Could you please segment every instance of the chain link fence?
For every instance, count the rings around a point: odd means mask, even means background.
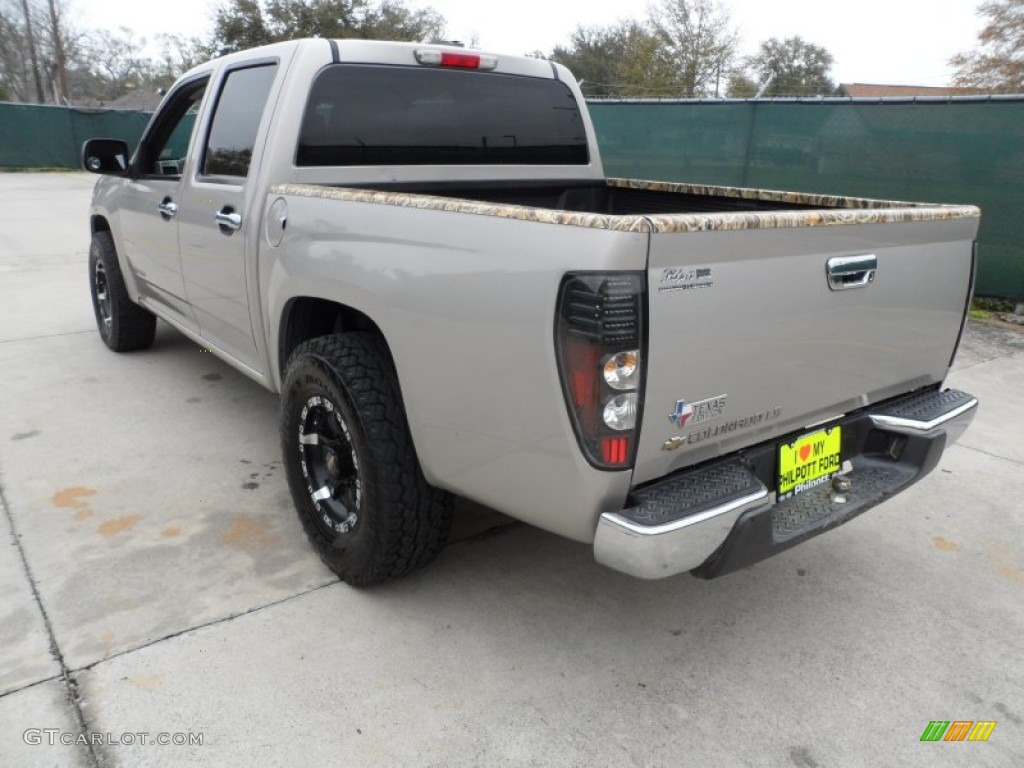
[[[1024,199],[1024,96],[902,100],[784,99],[749,101],[590,101],[607,175],[931,202],[977,204],[983,209],[979,248],[977,294],[1024,300],[1024,219],[1015,209]],[[84,109],[0,103],[0,167],[39,168],[78,168],[81,143],[89,137],[121,138],[134,147],[150,116],[145,112]]]
[[[96,137],[123,139],[134,147],[150,117],[149,112],[101,109],[70,108],[55,106],[0,103],[0,168],[80,168],[80,149],[85,140]]]
[[[977,294],[1024,300],[1024,218],[1015,210],[1024,199],[1024,98],[1020,97],[960,97],[916,100],[784,99],[749,101],[591,101],[590,106],[608,175],[940,203],[969,203],[982,207]]]

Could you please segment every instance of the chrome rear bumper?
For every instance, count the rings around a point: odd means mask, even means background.
[[[725,504],[671,523],[654,526],[637,525],[618,513],[603,513],[600,518],[594,544],[595,558],[598,562],[619,571],[644,579],[659,579],[694,569],[703,563],[725,540],[742,514],[760,506],[771,506],[771,495],[762,485],[762,490],[731,503]]]
[[[657,579],[696,569],[705,577],[718,576],[769,556],[846,521],[922,478],[935,466],[943,450],[957,440],[973,419],[978,405],[977,399],[963,392],[930,390],[854,414],[841,422],[845,432],[862,451],[847,459],[850,470],[844,473],[859,492],[837,501],[826,485],[813,494],[799,495],[778,505],[773,491],[777,440],[757,447],[727,460],[677,474],[633,492],[629,509],[601,514],[594,539],[595,560],[611,568],[643,579]],[[887,443],[892,456],[876,451],[875,446]],[[793,531],[794,511],[802,528]],[[784,532],[777,521],[785,515],[787,528]]]
[[[953,390],[942,392],[936,392],[932,398],[918,396],[901,401],[892,407],[870,415],[873,424],[883,430],[910,435],[929,435],[944,434],[947,446],[956,442],[974,418],[978,405],[978,400],[969,394]],[[934,407],[928,408],[930,400]]]

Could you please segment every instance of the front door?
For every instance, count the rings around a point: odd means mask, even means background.
[[[143,300],[158,307],[175,320],[192,329],[196,328],[186,298],[179,254],[179,213],[182,197],[182,178],[198,111],[206,86],[206,77],[182,84],[167,100],[142,139],[135,160],[135,177],[125,182],[131,191],[120,198],[123,202],[118,218],[122,248],[132,267]]]

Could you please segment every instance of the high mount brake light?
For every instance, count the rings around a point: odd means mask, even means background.
[[[421,65],[468,69],[491,70],[496,68],[498,61],[497,57],[484,54],[470,53],[432,49],[416,49],[414,53],[416,59]]]
[[[560,290],[556,320],[556,343],[559,367],[570,417],[582,450],[590,463],[601,469],[623,469],[632,466],[636,450],[636,440],[643,399],[643,336],[645,281],[644,272],[614,272],[610,273],[568,273],[564,279]]]

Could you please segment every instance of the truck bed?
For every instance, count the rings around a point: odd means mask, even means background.
[[[696,187],[676,184],[613,179],[606,182],[539,182],[530,184],[485,182],[469,183],[416,183],[368,185],[359,188],[393,192],[402,192],[437,196],[502,205],[514,205],[607,215],[680,214],[722,212],[796,210],[819,207],[810,202],[774,199],[769,196],[755,198],[730,195],[726,188],[708,188],[704,191]]]

